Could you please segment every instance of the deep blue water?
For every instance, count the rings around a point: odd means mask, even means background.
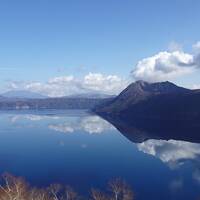
[[[46,186],[53,183],[71,184],[78,192],[83,193],[91,187],[104,188],[109,180],[116,177],[120,177],[124,179],[131,185],[138,200],[154,199],[155,200],[181,200],[196,199],[200,194],[200,144],[171,140],[167,141],[159,140],[149,140],[142,143],[134,144],[125,137],[110,124],[106,121],[95,115],[90,114],[85,111],[55,111],[4,112],[0,112],[0,173],[8,172],[18,176],[24,176],[33,186]]]

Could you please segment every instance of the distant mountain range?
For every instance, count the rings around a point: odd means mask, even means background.
[[[0,97],[11,98],[15,98],[30,99],[40,99],[47,98],[47,96],[42,95],[38,93],[28,91],[24,90],[16,90],[18,91],[12,90],[14,91],[9,91],[2,94],[1,95]]]
[[[66,97],[52,98],[46,98],[42,96],[36,96],[41,98],[34,98],[34,95],[11,95],[0,96],[0,110],[11,110],[32,109],[36,110],[43,109],[87,109],[96,113],[111,123],[124,135],[132,141],[137,142],[142,142],[149,139],[162,139],[166,140],[173,139],[195,142],[200,142],[200,90],[192,90],[180,87],[170,82],[149,83],[142,81],[138,81],[131,84],[117,96],[104,95],[100,94],[79,94]]]
[[[116,97],[95,107],[93,111],[100,115],[105,116],[109,116],[115,118],[125,119],[130,122],[134,122],[136,120],[178,120],[180,123],[185,120],[194,122],[194,120],[200,122],[200,90],[192,90],[180,87],[170,82],[150,83],[142,81],[138,81],[131,84],[123,91]]]
[[[81,94],[77,94],[66,96],[66,97],[70,98],[68,97],[73,98],[84,98],[99,99],[103,99],[112,98],[116,97],[116,95],[112,95],[100,93],[83,93]]]
[[[102,94],[81,94],[65,97],[49,98],[36,93],[20,91],[16,93],[12,92],[6,93],[0,96],[0,109],[88,109],[104,117],[106,116],[123,119],[130,122],[134,122],[137,120],[178,120],[178,123],[182,123],[184,120],[195,122],[193,121],[200,122],[200,90],[192,90],[180,87],[170,82],[149,83],[142,81],[138,81],[131,84],[117,96],[113,96]]]
[[[1,98],[9,98],[26,99],[39,99],[50,98],[50,97],[34,92],[23,90],[13,90],[1,94],[0,97]],[[97,99],[101,99],[112,98],[116,96],[117,95],[112,95],[100,93],[83,93],[79,94],[75,94],[61,97],[59,98],[86,98]]]
[[[17,91],[15,92],[11,91],[13,92],[8,92],[1,95],[0,98],[0,110],[21,110],[34,109],[32,110],[39,109],[91,109],[100,104],[111,99],[112,97],[113,96],[99,94],[101,95],[94,94],[88,95],[90,94],[84,95],[76,95],[65,97],[60,97],[52,98],[43,96],[39,94],[30,92],[22,91]]]

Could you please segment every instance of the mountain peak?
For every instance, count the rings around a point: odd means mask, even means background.
[[[138,80],[134,83],[137,84],[144,85],[149,84],[149,82],[141,80]]]
[[[184,88],[178,86],[173,83],[169,82],[170,81],[160,82],[150,83],[145,81],[139,80],[129,85],[122,93],[126,92],[131,91],[131,93],[139,94],[150,93],[155,94],[172,93],[176,92],[177,93],[190,91],[188,89]]]
[[[191,90],[184,88],[178,86],[168,81],[162,82],[150,83],[143,81],[140,80],[130,84],[127,88],[120,93],[112,102],[107,103],[107,105],[103,105],[101,110],[102,112],[106,111],[110,112],[113,111],[118,113],[122,110],[128,109],[130,107],[138,103],[146,100],[152,97],[156,97],[162,95],[169,96],[173,95],[171,96],[182,94],[186,94],[190,92],[191,92]]]

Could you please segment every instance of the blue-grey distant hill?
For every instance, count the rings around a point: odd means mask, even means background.
[[[76,94],[68,96],[66,97],[75,98],[86,98],[97,99],[101,99],[112,98],[116,97],[116,95],[112,95],[100,93],[83,93],[81,94]]]
[[[43,95],[42,95],[38,93],[28,91],[24,90],[12,90],[14,91],[9,91],[2,94],[1,95],[2,97],[9,98],[14,98],[29,99],[43,99],[48,97]]]
[[[46,97],[42,95],[35,93],[24,91],[14,91],[16,92],[11,91],[13,92],[8,92],[1,95],[0,96],[0,110],[25,110],[54,109],[91,109],[100,104],[104,102],[108,101],[114,97],[112,95],[96,94],[80,94],[63,97],[53,97],[55,98]]]

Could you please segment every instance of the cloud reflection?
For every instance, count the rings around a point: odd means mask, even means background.
[[[65,116],[49,115],[45,115],[25,114],[19,114],[17,115],[13,115],[9,118],[11,123],[24,122],[24,120],[28,120],[32,122],[36,121],[47,120],[48,120],[48,124],[47,125],[48,129],[58,132],[65,133],[73,133],[77,131],[83,131],[90,134],[100,134],[106,131],[113,130],[114,128],[111,124],[106,121],[98,116],[92,115],[82,115],[74,117],[75,116]]]
[[[58,116],[53,116],[43,115],[27,114],[22,114],[18,115],[14,115],[10,117],[10,121],[13,123],[17,122],[18,121],[26,119],[25,120],[35,121],[39,121],[49,119],[56,119],[54,120],[61,118]]]
[[[163,162],[168,164],[171,169],[176,168],[184,163],[189,160],[195,160],[199,158],[200,156],[200,144],[187,142],[183,141],[179,141],[171,140],[167,141],[161,140],[149,140],[137,145],[138,149],[143,152],[154,156],[158,158]]]
[[[73,132],[82,130],[83,131],[90,134],[100,134],[106,131],[115,129],[114,128],[114,127],[106,121],[101,118],[97,116],[85,116],[87,117],[82,117],[75,121],[68,121],[64,123],[60,124],[51,124],[47,127],[52,130],[64,133],[73,133]]]
[[[137,145],[138,149],[138,150],[151,155],[158,158],[164,163],[168,165],[170,169],[174,170],[187,163],[190,162],[191,165],[193,169],[192,176],[193,180],[194,180],[200,184],[200,144],[196,143],[193,143],[182,141],[168,140],[170,141],[158,140],[149,140]],[[179,178],[179,179],[171,181],[169,185],[169,189],[173,192],[174,192],[182,188],[183,184],[183,180]]]

